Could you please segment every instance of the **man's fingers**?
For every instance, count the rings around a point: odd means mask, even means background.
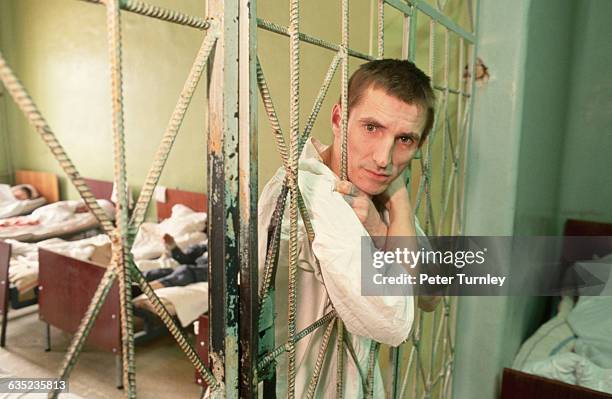
[[[345,201],[351,206],[353,206],[354,201],[354,197],[349,195],[343,194],[342,196]]]
[[[362,196],[363,194],[355,185],[348,181],[337,181],[335,186],[335,190],[339,193],[356,197],[357,196]]]

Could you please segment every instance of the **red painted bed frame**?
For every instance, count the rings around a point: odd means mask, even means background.
[[[612,395],[602,392],[534,375],[511,369],[505,368],[503,373],[501,399],[549,399],[612,399]],[[580,260],[592,259],[593,255],[601,256],[612,252],[612,224],[569,219],[566,223],[563,236],[594,236],[594,239],[584,243],[581,247],[577,248],[576,245],[564,245],[562,252],[562,262],[567,267]]]
[[[105,267],[91,262],[72,258],[39,248],[39,316],[41,320],[47,323],[47,350],[50,346],[49,331],[49,325],[70,333],[75,333],[81,321],[105,270]],[[118,283],[115,281],[95,323],[86,341],[99,349],[117,354],[117,387],[122,388],[121,371],[121,334]],[[179,203],[184,204],[196,211],[206,211],[208,202],[206,195],[178,190],[167,190],[165,204],[156,203],[158,220],[162,220],[170,216],[170,212],[173,205]]]

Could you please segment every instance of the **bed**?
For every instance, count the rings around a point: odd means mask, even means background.
[[[45,204],[55,202],[59,200],[59,189],[57,176],[53,173],[22,170],[15,171],[15,181],[16,185],[20,185],[24,184],[33,186],[40,195],[34,199],[4,201],[0,202],[0,218],[6,218],[28,214],[37,208]]]
[[[564,232],[565,237],[562,250],[562,264],[565,270],[587,265],[591,266],[589,270],[607,272],[599,276],[603,289],[600,285],[595,292],[588,291],[590,287],[583,287],[572,295],[564,296],[558,304],[557,314],[541,326],[521,347],[512,367],[504,369],[502,384],[502,399],[519,398],[525,399],[538,398],[571,399],[575,398],[604,399],[612,399],[612,296],[604,296],[612,287],[612,224],[575,220],[567,220]],[[588,236],[593,238],[588,240],[581,240],[579,246],[570,244],[572,236]]]
[[[0,314],[2,314],[2,327],[0,331],[0,347],[4,347],[6,343],[6,332],[8,321],[8,314],[9,308],[18,309],[33,305],[38,303],[38,288],[34,284],[30,290],[26,289],[18,289],[10,284],[10,276],[12,272],[10,268],[11,253],[16,251],[11,250],[11,239],[4,241],[0,238]],[[97,230],[97,222],[79,229],[73,229],[66,235],[66,229],[56,232],[56,235],[50,234],[33,234],[39,238],[60,237],[75,239],[91,236],[100,233]],[[92,179],[85,179],[97,199],[110,199],[112,191],[113,184],[109,182]],[[39,188],[45,186],[41,183],[37,183],[37,181],[45,181],[49,182],[50,177],[40,172],[17,171],[18,181],[27,181]],[[57,198],[52,195],[57,195],[57,186],[53,187],[52,183],[46,183],[50,188],[41,188],[42,192],[57,203]],[[32,281],[36,282],[36,278]]]
[[[76,210],[82,202],[75,200],[55,202],[38,208],[29,215],[7,218],[0,220],[0,240],[12,239],[25,242],[34,242],[55,237],[70,237],[89,230],[94,230],[98,227],[99,223],[95,216],[90,212],[77,213]],[[100,205],[112,216],[113,205],[110,201],[113,183],[92,179],[84,179],[100,196],[96,196]]]
[[[75,259],[41,248],[39,252],[39,317],[47,326],[47,350],[50,349],[50,326],[56,327],[63,331],[70,333],[76,332],[107,265]],[[120,313],[118,289],[118,282],[115,281],[86,342],[100,349],[115,354],[117,365],[117,387],[122,388],[121,369],[121,329],[119,317]],[[166,328],[144,300],[139,304],[135,297],[135,343],[148,341],[166,332]],[[160,222],[168,218],[174,205],[186,204],[195,211],[204,212],[207,208],[207,197],[203,194],[187,192],[180,190],[165,190],[165,201],[157,203],[157,217]],[[156,291],[164,303],[163,288]],[[172,315],[177,310],[168,308]]]

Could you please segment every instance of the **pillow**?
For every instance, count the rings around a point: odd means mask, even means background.
[[[583,276],[591,280],[594,278],[603,283],[603,286],[583,287],[578,288],[578,296],[584,296],[589,295],[612,296],[612,253],[603,257],[590,260],[576,262],[574,265],[574,269],[578,276]]]

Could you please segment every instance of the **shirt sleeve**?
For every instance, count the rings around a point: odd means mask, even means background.
[[[399,345],[409,337],[414,317],[414,302],[412,296],[365,296],[361,294],[362,252],[362,237],[370,237],[352,209],[343,199],[341,195],[333,190],[334,184],[333,179],[319,177],[313,180],[301,173],[300,187],[311,215],[315,236],[312,246],[314,254],[318,260],[325,287],[336,311],[345,324],[347,330],[353,334],[369,338],[379,342],[395,346]]]

